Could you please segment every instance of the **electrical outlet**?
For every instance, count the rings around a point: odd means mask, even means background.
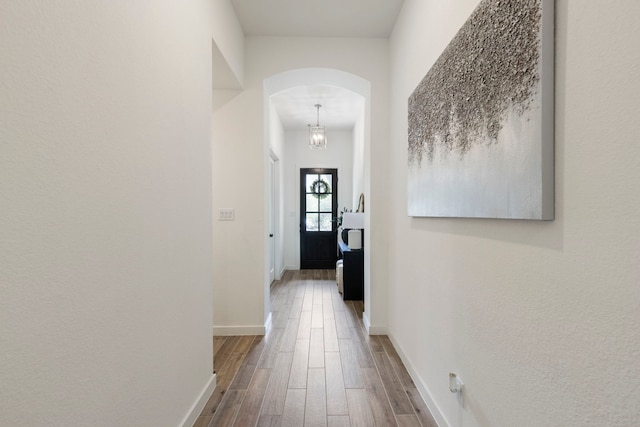
[[[219,211],[218,220],[221,221],[234,221],[235,216],[233,208],[220,208]]]
[[[455,373],[449,373],[449,388],[452,393],[461,393],[463,388],[463,384],[460,379],[459,379]]]
[[[450,392],[456,394],[457,397],[460,404],[464,407],[463,391],[464,385],[458,376],[454,373],[449,373],[449,388]]]

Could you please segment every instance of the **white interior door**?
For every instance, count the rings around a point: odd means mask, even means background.
[[[275,278],[275,235],[275,193],[276,195],[275,186],[275,162],[273,158],[270,158],[269,175],[269,250],[270,269],[269,274],[270,282],[274,282]]]

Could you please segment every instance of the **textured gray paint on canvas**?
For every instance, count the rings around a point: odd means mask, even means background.
[[[534,0],[512,1],[484,0],[476,9],[411,95],[408,104],[409,216],[493,217],[497,218],[553,219],[553,180],[545,176],[553,173],[553,1]]]

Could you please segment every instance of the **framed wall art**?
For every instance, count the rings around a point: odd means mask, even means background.
[[[408,99],[408,215],[420,217],[455,217],[553,220],[554,214],[554,0],[521,0],[517,1],[483,0],[423,78]]]

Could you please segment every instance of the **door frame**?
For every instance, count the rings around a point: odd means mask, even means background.
[[[300,249],[299,260],[301,269],[333,268],[338,256],[337,253],[337,223],[338,201],[338,185],[339,177],[337,168],[313,167],[315,168],[300,168],[299,190],[300,196],[299,223],[299,231],[300,237],[299,241]],[[319,231],[316,233],[332,233],[335,241],[335,257],[330,264],[328,260],[320,262],[308,262],[303,259],[305,252],[306,239],[303,237],[306,230],[306,197],[307,193],[306,184],[306,175],[311,173],[314,174],[332,174],[332,191],[331,195],[332,199],[332,209],[331,232],[323,232]]]
[[[276,159],[273,155],[269,155],[269,213],[268,211],[269,218],[268,229],[269,239],[269,279],[270,283],[278,279],[276,256],[276,177]]]

